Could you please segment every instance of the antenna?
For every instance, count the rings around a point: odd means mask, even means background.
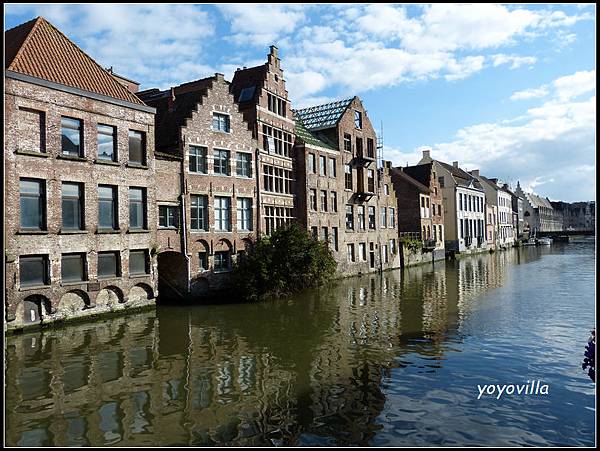
[[[379,168],[383,167],[383,151],[384,147],[383,134],[383,123],[381,120],[380,128],[380,132],[377,138],[377,167]]]

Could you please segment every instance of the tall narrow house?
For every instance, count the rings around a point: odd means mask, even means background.
[[[5,312],[7,328],[14,328],[154,303],[157,292],[157,281],[155,249],[157,220],[153,205],[156,197],[154,177],[154,109],[146,105],[111,73],[100,66],[45,19],[39,17],[5,32],[5,181],[6,295]]]
[[[344,275],[362,273],[398,267],[400,263],[397,230],[397,203],[390,176],[391,163],[385,161],[382,168],[377,168],[377,137],[360,99],[353,98],[316,106],[295,111],[296,124],[297,198],[298,221],[317,238],[329,241],[338,263],[338,271]]]
[[[149,105],[156,107],[157,184],[160,188],[156,207],[159,218],[157,234],[160,247],[158,257],[159,278],[161,292],[167,291],[179,297],[195,297],[205,295],[226,287],[234,263],[244,252],[257,227],[257,202],[256,161],[257,144],[230,90],[230,85],[220,73],[213,76],[187,83],[162,91],[153,88],[138,94]]]
[[[295,217],[295,183],[293,159],[293,146],[295,138],[295,129],[292,113],[277,47],[271,46],[267,62],[261,66],[239,69],[235,72],[231,85],[231,90],[254,137],[258,142],[258,150],[256,158],[256,175],[259,188],[259,197],[257,215],[257,225],[258,231],[267,235],[280,226],[291,222]]]

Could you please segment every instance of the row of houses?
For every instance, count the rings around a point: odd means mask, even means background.
[[[529,198],[501,182],[433,159],[427,150],[417,165],[399,168],[381,159],[382,146],[361,100],[357,97],[295,110],[288,94],[278,49],[272,45],[264,65],[238,69],[230,82],[220,73],[163,90],[156,88],[139,91],[139,84],[100,66],[44,18],[37,18],[5,32],[5,165],[6,319],[8,328],[153,304],[160,291],[161,295],[200,298],[226,287],[235,261],[242,257],[255,238],[297,221],[317,239],[327,241],[337,261],[340,276],[385,270],[413,263],[405,243],[419,243],[414,253],[422,260],[443,258],[447,252],[471,252],[510,245],[529,228],[538,227],[529,220]],[[532,206],[532,214],[541,219],[545,210]]]

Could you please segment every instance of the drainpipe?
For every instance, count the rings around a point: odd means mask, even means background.
[[[180,178],[181,190],[181,200],[182,222],[181,230],[182,232],[182,249],[184,257],[186,261],[187,277],[187,293],[191,293],[191,263],[187,247],[187,222],[186,199],[185,166],[185,136],[183,144],[181,164],[181,174]]]
[[[260,166],[259,162],[260,152],[259,148],[257,146],[255,153],[255,163],[256,185],[256,239],[262,231],[261,228],[261,201],[260,178]]]

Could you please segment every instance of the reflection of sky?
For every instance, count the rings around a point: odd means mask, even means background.
[[[469,303],[469,314],[463,318],[460,330],[462,341],[458,346],[446,341],[443,364],[432,372],[428,361],[418,354],[403,355],[402,359],[411,361],[411,365],[393,370],[391,378],[385,380],[386,407],[377,420],[384,427],[371,444],[376,445],[395,443],[406,445],[425,445],[435,443],[443,445],[568,445],[589,446],[594,444],[594,386],[580,367],[589,329],[593,322],[594,284],[594,258],[589,245],[587,251],[575,248],[573,255],[550,254],[524,265],[511,265],[505,268],[505,280],[500,287],[483,293]],[[477,384],[523,384],[535,379],[549,385],[548,396],[504,395],[498,400],[490,395],[478,400]]]

